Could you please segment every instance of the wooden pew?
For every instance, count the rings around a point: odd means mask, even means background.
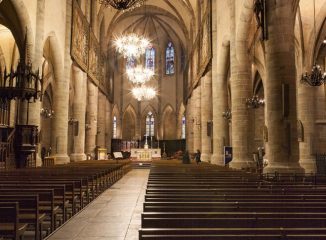
[[[0,202],[0,239],[8,238],[11,239],[17,240],[21,239],[21,238],[26,230],[28,225],[27,223],[21,223],[19,217],[19,206],[18,202]]]
[[[139,239],[154,239],[158,240],[173,239],[260,239],[326,239],[326,216],[325,212],[326,206],[326,185],[316,185],[312,179],[304,176],[296,177],[294,182],[289,181],[293,178],[287,178],[282,181],[273,181],[261,179],[261,176],[240,171],[227,170],[206,164],[199,166],[154,163],[152,166],[146,190],[144,209],[142,216],[142,228],[139,232]]]
[[[27,223],[29,228],[31,227],[33,230],[35,239],[37,240],[42,239],[42,235],[40,234],[42,231],[42,226],[43,222],[45,219],[45,214],[41,214],[39,208],[39,199],[38,195],[13,194],[12,195],[8,194],[4,195],[5,194],[1,194],[0,197],[0,202],[18,202],[19,206],[19,210],[18,214],[20,222],[21,223]]]

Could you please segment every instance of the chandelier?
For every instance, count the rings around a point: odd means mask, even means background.
[[[155,92],[154,88],[145,86],[144,85],[142,86],[138,86],[133,88],[132,91],[133,96],[139,101],[145,100],[149,100],[153,99],[156,95],[156,90]]]
[[[246,104],[248,108],[259,108],[260,106],[264,106],[264,99],[262,99],[260,98],[256,95],[252,96],[251,98],[247,98],[246,100]]]
[[[120,37],[115,40],[115,44],[117,51],[121,54],[126,58],[138,58],[144,53],[145,53],[146,48],[149,46],[150,42],[149,40],[136,34],[132,33],[133,34],[125,35]]]
[[[54,111],[50,109],[45,108],[41,108],[40,115],[45,118],[52,118],[54,115]]]
[[[100,4],[102,4],[106,7],[110,5],[112,7],[118,10],[123,10],[121,11],[129,10],[133,10],[133,9],[141,6],[144,4],[145,0],[99,0]]]
[[[232,114],[230,109],[227,109],[226,111],[222,113],[222,117],[226,120],[229,120],[230,121],[232,117]]]
[[[306,72],[306,73],[302,75],[301,82],[301,83],[305,83],[311,86],[319,86],[325,83],[326,79],[326,73],[323,74],[320,66],[315,64],[314,64],[312,68],[312,71],[310,75]]]
[[[314,64],[312,68],[312,71],[310,75],[306,72],[306,73],[302,75],[301,82],[301,83],[305,83],[311,86],[319,86],[325,83],[326,79],[326,73],[323,74],[322,71],[321,67],[315,63]],[[315,0],[313,1],[314,9],[313,15],[314,17],[314,42],[316,42],[316,31],[315,12]]]
[[[127,69],[127,74],[130,81],[135,84],[143,84],[148,81],[154,76],[154,72],[151,70],[147,68],[145,68],[141,66],[137,66],[137,67]]]
[[[0,98],[9,100],[14,99],[18,99],[30,101],[30,99],[37,100],[35,99],[41,98],[42,86],[42,79],[39,75],[39,71],[33,72],[32,68],[32,64],[26,63],[23,58],[19,62],[16,70],[12,69],[8,74],[5,68],[4,73],[0,73]]]

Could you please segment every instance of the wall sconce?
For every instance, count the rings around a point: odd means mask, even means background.
[[[91,125],[87,123],[85,125],[85,130],[90,130],[91,129]]]
[[[68,121],[68,122],[70,125],[74,124],[78,122],[78,120],[73,118],[70,118]]]
[[[228,109],[226,111],[222,113],[222,117],[226,120],[231,121],[232,115],[231,111],[232,110]]]
[[[254,108],[252,109],[259,108],[260,106],[264,106],[264,99],[259,98],[257,95],[252,96],[251,98],[247,98],[246,100],[246,104],[248,108]]]
[[[54,115],[54,111],[50,109],[45,108],[41,108],[40,115],[44,118],[52,118]]]
[[[201,125],[200,121],[197,120],[197,118],[193,118],[192,120],[193,124],[201,126],[199,125]]]

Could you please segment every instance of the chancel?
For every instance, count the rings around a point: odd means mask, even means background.
[[[288,239],[305,240],[326,239],[326,48],[326,0],[48,0],[0,0],[0,240],[84,240],[130,239],[151,240],[209,240],[213,239],[252,240]]]

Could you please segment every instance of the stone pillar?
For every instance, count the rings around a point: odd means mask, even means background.
[[[207,129],[207,123],[211,121],[212,121],[212,72],[210,69],[206,74],[206,75],[201,78],[201,132],[201,148],[202,152],[201,156],[201,160],[206,162],[210,162],[211,158],[211,138],[208,134]]]
[[[235,1],[231,1],[230,6],[230,17],[231,27],[230,31],[231,47],[231,80],[230,78],[231,94],[232,120],[231,126],[232,130],[233,159],[230,165],[235,168],[250,168],[254,166],[251,154],[249,154],[248,128],[249,122],[248,110],[246,104],[246,99],[250,96],[249,86],[251,78],[250,75],[250,71],[248,49],[248,32],[245,31],[245,28],[250,25],[251,18],[247,19],[241,18],[236,29],[235,10]],[[254,11],[251,9],[246,7],[245,11]]]
[[[74,136],[74,148],[73,152],[70,156],[70,161],[79,161],[86,160],[85,149],[85,126],[86,104],[86,88],[87,76],[78,66],[72,65],[72,78],[74,82],[75,90],[74,100],[73,105],[73,119],[77,121],[74,124],[78,123],[78,132],[77,136]]]
[[[69,162],[69,158],[67,154],[68,132],[68,119],[69,97],[69,87],[70,73],[67,77],[63,75],[65,72],[63,67],[61,63],[55,61],[60,61],[59,58],[55,58],[53,63],[54,67],[55,84],[55,88],[53,92],[54,97],[53,101],[54,117],[52,121],[52,135],[51,133],[52,154],[51,156],[55,157],[55,164],[64,164]],[[57,42],[52,40],[55,38],[51,36],[50,41],[51,45],[55,47],[57,46]]]
[[[188,101],[186,108],[186,137],[187,149],[189,153],[193,153],[194,151],[193,130],[193,125],[194,127],[193,120],[193,113],[192,115],[193,109],[193,102],[192,98],[189,98]]]
[[[296,79],[294,39],[294,19],[291,0],[284,0],[282,1],[266,1],[268,10],[267,22],[269,34],[269,38],[265,45],[266,57],[266,68],[267,72],[266,77],[265,91],[266,113],[267,136],[266,151],[268,161],[268,165],[263,172],[303,172],[298,163],[297,121],[296,116]],[[282,101],[282,96],[289,101]],[[281,89],[285,87],[285,92]]]
[[[51,143],[52,145],[52,156],[55,157],[55,164],[63,164],[69,162],[69,158],[67,154],[68,140],[68,119],[69,97],[69,85],[71,69],[71,57],[70,53],[71,33],[71,26],[72,0],[66,0],[66,17],[65,34],[64,57],[64,62],[62,65],[62,58],[57,50],[61,49],[57,40],[54,36],[50,36],[51,54],[53,59],[52,63],[54,67],[54,89],[53,94],[54,98],[53,103],[53,109],[55,113],[52,123]]]
[[[86,117],[87,115],[86,122],[86,134],[85,149],[86,154],[92,154],[92,155],[96,152],[94,152],[96,145],[97,125],[98,105],[98,87],[94,85],[91,81],[88,80],[87,84],[88,92],[88,101],[86,110],[87,112]]]
[[[298,118],[301,122],[303,127],[302,132],[303,139],[299,143],[299,155],[300,157],[299,162],[301,167],[305,169],[305,173],[316,173],[316,160],[314,154],[315,152],[313,148],[313,143],[315,132],[315,104],[313,104],[315,95],[315,89],[312,87],[304,85],[299,83],[298,86],[298,95],[297,99],[298,103]],[[297,127],[300,128],[300,125]]]
[[[200,111],[201,105],[201,87],[199,86],[193,90],[194,111],[193,114],[193,146],[195,153],[197,150],[197,149],[201,150],[201,109]]]
[[[111,153],[111,148],[112,130],[112,107],[110,102],[106,99],[106,123],[105,127],[106,135],[106,144],[107,152]]]
[[[105,129],[106,111],[106,96],[101,92],[99,92],[98,95],[98,103],[97,126],[97,146],[100,146],[101,148],[105,148]]]
[[[228,121],[222,117],[222,113],[226,111],[228,107],[228,100],[227,79],[229,60],[229,53],[230,49],[229,42],[224,42],[220,48],[220,53],[216,56],[214,54],[212,61],[213,61],[212,76],[212,88],[213,120],[213,153],[211,163],[220,165],[224,165],[223,157],[224,151],[223,147],[229,142],[229,125]]]

